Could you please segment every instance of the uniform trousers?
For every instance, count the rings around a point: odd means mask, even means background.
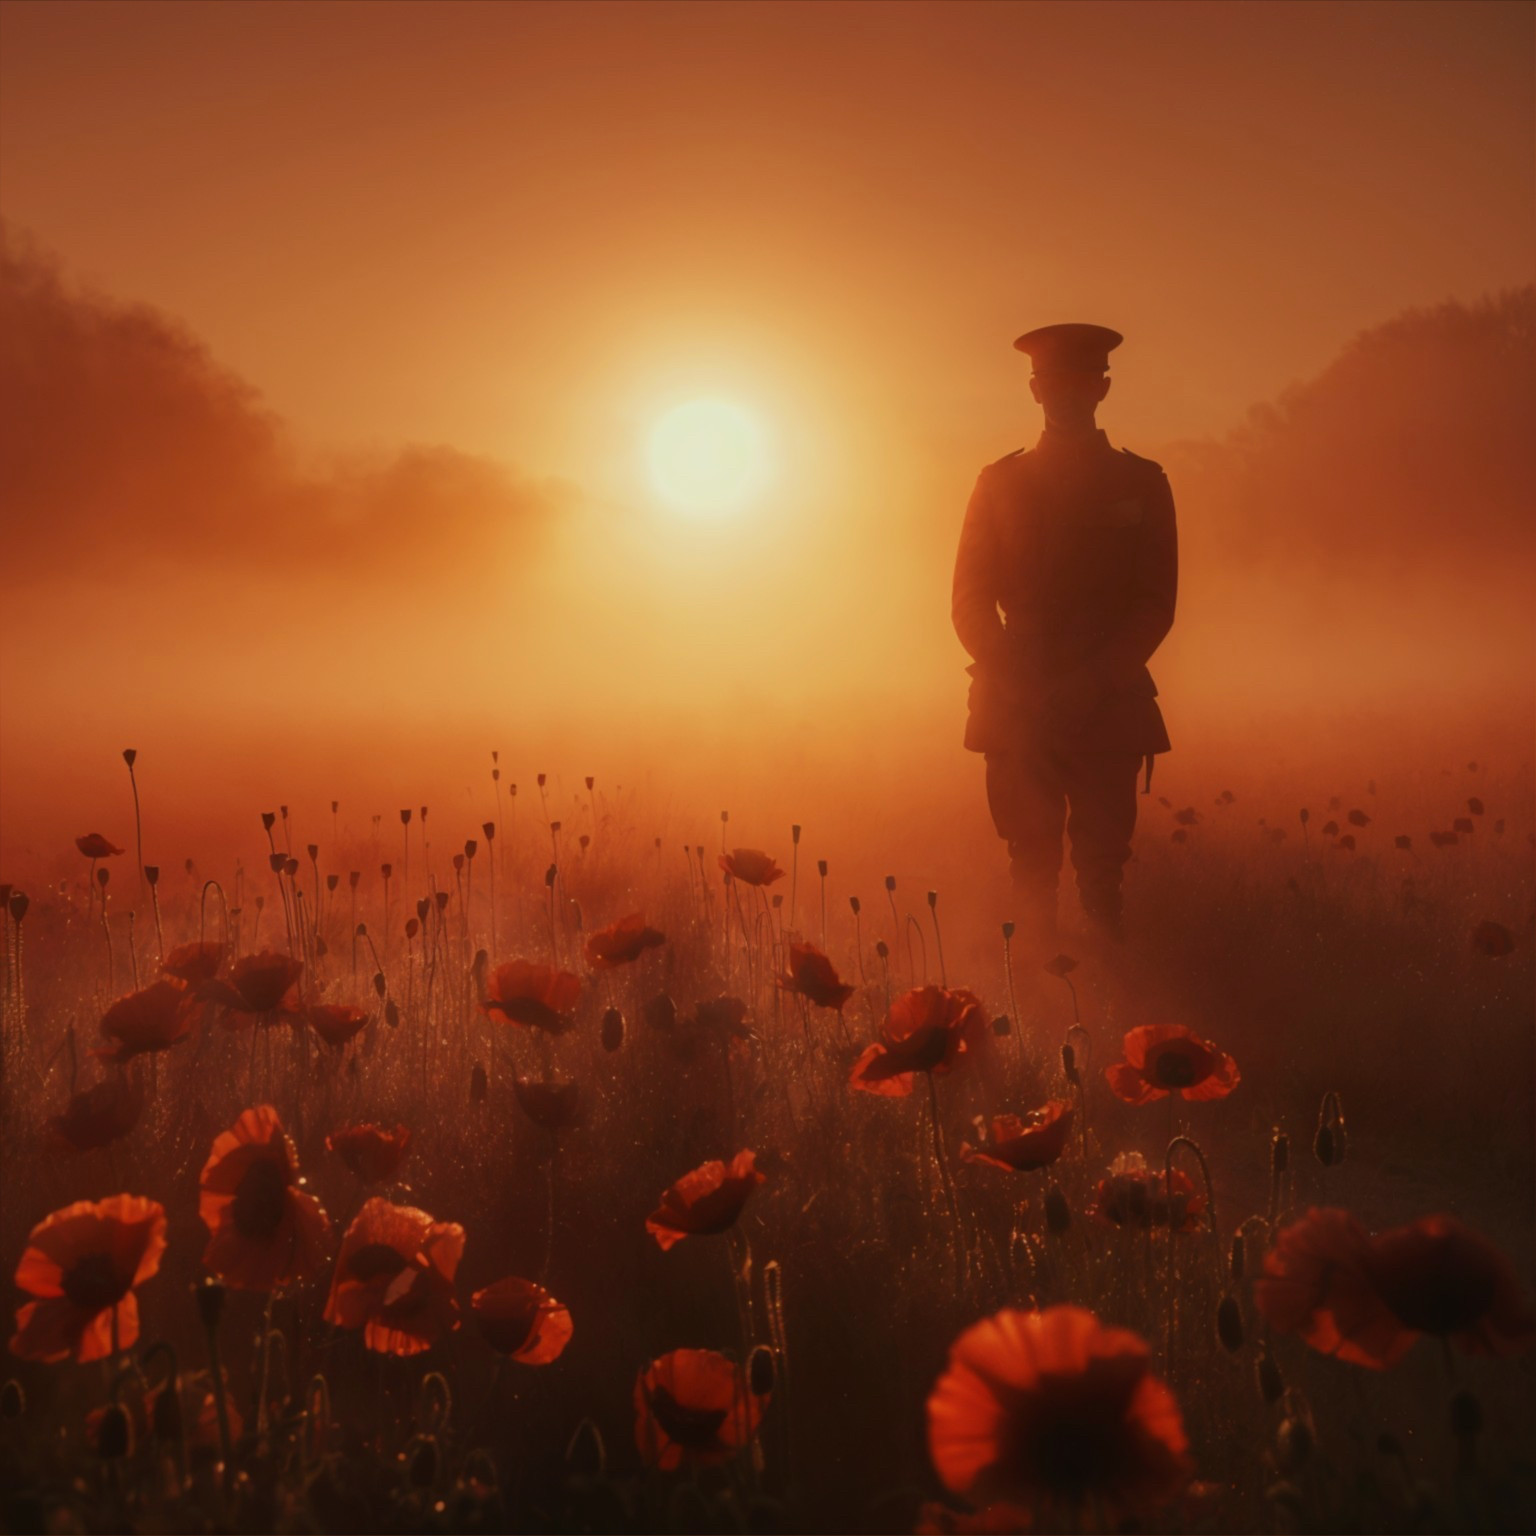
[[[1120,929],[1122,868],[1131,855],[1131,840],[1137,813],[1137,782],[1143,754],[1064,751],[1042,744],[985,755],[988,804],[997,832],[1007,841],[1014,889],[1031,903],[1035,914],[1053,925],[1065,830],[1084,911],[1095,923],[1112,931]]]

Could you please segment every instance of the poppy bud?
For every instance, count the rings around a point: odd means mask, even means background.
[[[1455,1394],[1450,1403],[1450,1419],[1452,1432],[1459,1439],[1472,1439],[1481,1433],[1484,1427],[1484,1415],[1479,1399],[1469,1391],[1462,1389]]]
[[[101,887],[105,888],[109,881],[110,877],[110,872],[107,867],[103,866],[96,870],[96,878],[98,883]]]
[[[485,1066],[477,1060],[472,1067],[470,1090],[470,1102],[477,1104],[485,1102],[488,1096],[488,1078]]]
[[[938,894],[936,890],[929,890],[927,893],[927,902],[931,910],[936,910],[938,898]]]
[[[1287,1171],[1289,1160],[1289,1136],[1277,1129],[1273,1132],[1271,1148],[1271,1172],[1277,1176]]]
[[[317,860],[319,849],[319,845],[311,843],[306,848],[307,854],[313,863]]]
[[[478,845],[476,840],[472,839],[467,839],[464,845],[464,853],[466,858],[473,859],[477,851]]]
[[[885,887],[888,892],[894,892],[896,885],[896,880],[893,874],[885,877]]]
[[[1336,1161],[1332,1128],[1325,1120],[1319,1123],[1314,1140],[1313,1149],[1318,1162],[1325,1167],[1332,1167]]]
[[[782,893],[776,893],[772,896],[771,903],[772,907],[777,910],[782,907]]]
[[[122,754],[126,764],[131,769],[134,765],[137,754],[136,749],[124,749]]]
[[[1305,1419],[1287,1416],[1280,1424],[1276,1434],[1275,1453],[1276,1463],[1281,1472],[1289,1476],[1300,1470],[1309,1459],[1315,1443],[1313,1430]]]
[[[295,875],[299,868],[299,863],[297,859],[290,858],[284,861],[284,871],[291,877]]]
[[[390,879],[392,874],[392,863],[385,863],[381,865],[381,873],[384,880]]]
[[[360,882],[361,875],[360,871],[353,870],[349,872],[348,877],[349,887],[354,890],[357,888]]]
[[[416,918],[409,918],[405,926],[405,933],[408,939],[414,939],[420,928],[420,921]]]
[[[379,971],[374,974],[373,981],[373,985],[378,996],[382,998],[385,996],[387,985],[385,976],[383,972]]]
[[[151,1415],[153,1432],[156,1438],[166,1442],[178,1441],[182,1434],[182,1405],[177,1385],[174,1379],[166,1384],[155,1396]]]
[[[390,998],[386,1002],[384,1012],[385,1020],[388,1026],[393,1029],[398,1028],[400,1023],[400,1015],[398,1007],[394,999]]]
[[[775,1379],[775,1358],[773,1350],[765,1345],[759,1345],[751,1352],[748,1362],[748,1383],[753,1394],[760,1397],[767,1397],[772,1391]]]
[[[827,877],[828,869],[828,862],[824,859],[819,859],[817,865],[819,875],[823,878]]]
[[[792,824],[792,843],[797,845],[800,840],[801,828],[800,824]]]
[[[456,872],[462,872],[464,866],[465,858],[464,854],[455,854],[452,858],[452,865]]]
[[[1059,1185],[1052,1183],[1047,1192],[1044,1202],[1045,1223],[1047,1232],[1056,1236],[1064,1235],[1071,1227],[1071,1213],[1066,1197]]]
[[[1223,1298],[1217,1309],[1216,1320],[1218,1338],[1225,1349],[1230,1353],[1236,1354],[1242,1349],[1244,1342],[1244,1326],[1242,1312],[1236,1297],[1230,1293]]]
[[[648,1029],[671,1030],[674,1026],[678,1015],[674,1000],[668,994],[663,992],[650,999],[642,1008],[642,1018]]]
[[[261,814],[261,819],[264,829],[269,832],[275,823],[276,819],[275,813],[266,812]]]
[[[558,833],[562,827],[562,823],[560,820],[556,820],[550,823],[550,830],[555,833]]]
[[[1012,1022],[1008,1015],[1003,1014],[996,1016],[992,1022],[992,1030],[995,1036],[1001,1037],[1010,1035],[1012,1030]]]
[[[285,804],[279,807],[281,818],[286,821],[288,818],[289,810],[288,806]]]
[[[203,1327],[209,1331],[216,1329],[221,1318],[226,1296],[225,1286],[216,1279],[208,1278],[192,1287],[197,1308]]]
[[[1239,1281],[1243,1278],[1245,1265],[1245,1249],[1243,1232],[1239,1231],[1233,1235],[1230,1253],[1230,1276],[1233,1281]]]
[[[555,884],[557,873],[557,866],[553,863],[546,869],[545,882],[547,888],[552,888]]]
[[[339,884],[339,875],[335,873],[329,873],[326,878],[326,887],[328,892],[334,892],[337,888]]]
[[[1015,931],[1015,923],[1012,921],[1005,921],[1002,925],[1002,931],[1005,941],[1011,941]]]
[[[578,1425],[566,1449],[566,1461],[571,1473],[578,1477],[596,1480],[604,1476],[606,1464],[606,1453],[603,1438],[599,1429],[590,1419],[583,1419]]]
[[[423,822],[427,819],[428,811],[428,807],[424,805],[420,807],[420,815]]]
[[[1256,1382],[1260,1395],[1266,1403],[1272,1404],[1280,1400],[1284,1393],[1284,1380],[1266,1345],[1259,1355],[1256,1366]]]
[[[189,876],[194,874],[195,870],[195,863],[189,856],[185,861],[184,865],[185,871]]]
[[[435,900],[439,913],[443,912],[449,900],[449,893],[445,890],[440,890],[435,893]]]
[[[157,886],[160,874],[160,870],[159,866],[144,866],[144,873],[147,881],[152,888]]]
[[[416,906],[418,917],[422,922],[425,922],[431,909],[431,901],[427,898],[421,898],[418,902]]]
[[[330,804],[334,816],[339,810],[339,800],[332,800]]]
[[[412,817],[412,812],[410,808],[402,808],[399,813],[402,825],[408,824]]]
[[[0,1387],[0,1420],[13,1421],[20,1418],[25,1411],[26,1402],[24,1390],[20,1382],[14,1378],[9,1378]]]
[[[1061,1060],[1064,1073],[1068,1081],[1075,1086],[1079,1084],[1080,1079],[1075,1060],[1075,1049],[1069,1041],[1061,1046]]]
[[[878,956],[882,961],[887,959],[889,954],[889,948],[883,939],[876,941],[876,951]]]
[[[722,810],[720,814],[721,824],[728,823],[729,818],[729,814],[728,810]]]
[[[133,1425],[127,1410],[120,1404],[114,1402],[107,1406],[97,1426],[95,1448],[98,1455],[104,1459],[115,1459],[129,1456],[133,1449]]]
[[[619,1009],[610,1006],[604,1013],[601,1025],[601,1042],[605,1051],[614,1052],[622,1047],[624,1036],[624,1019]]]
[[[495,832],[495,825],[492,821],[482,824],[482,831],[488,844],[494,840]]]
[[[861,908],[860,899],[856,896],[850,896],[850,905],[852,912],[857,916],[860,912]]]
[[[438,1454],[435,1440],[429,1437],[422,1437],[409,1457],[408,1475],[411,1485],[418,1488],[429,1488],[436,1482],[438,1467]]]
[[[367,936],[366,922],[359,922],[356,927],[355,933],[355,937],[359,938],[363,938]]]

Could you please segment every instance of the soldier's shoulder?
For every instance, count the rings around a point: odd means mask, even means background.
[[[984,465],[980,473],[980,478],[993,479],[1005,476],[1023,464],[1030,454],[1028,447],[1020,447]]]
[[[1164,475],[1165,471],[1160,463],[1137,454],[1126,448],[1121,448],[1119,452],[1128,467],[1134,472],[1152,478]]]

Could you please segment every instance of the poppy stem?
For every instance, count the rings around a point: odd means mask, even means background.
[[[956,1253],[956,1271],[957,1285],[963,1293],[966,1289],[969,1275],[969,1255],[955,1191],[945,1150],[935,1080],[932,1072],[924,1072],[928,1085],[930,1118],[935,1156],[937,1161],[952,1227]]]

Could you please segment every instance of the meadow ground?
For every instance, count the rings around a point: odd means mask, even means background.
[[[63,1206],[129,1194],[164,1206],[166,1249],[135,1289],[138,1325],[76,1277],[61,1360],[8,1355],[0,1448],[6,1528],[86,1529],[1521,1530],[1536,1520],[1532,1276],[1536,1272],[1531,771],[1460,764],[1402,788],[1304,798],[1275,783],[1143,801],[1124,947],[1092,941],[1069,914],[1049,955],[1002,933],[983,882],[923,890],[821,877],[813,835],[769,842],[781,876],[736,853],[730,830],[686,844],[639,800],[582,789],[506,807],[455,857],[392,812],[362,837],[276,815],[256,853],[159,869],[152,907],[117,818],[117,853],[8,874],[1,1255],[18,1273],[33,1229]],[[1074,1356],[1079,1440],[1041,1447],[1025,1378],[999,1389],[1003,1427],[965,1421],[1008,1470],[990,1481],[959,1469],[930,1403],[957,1337],[998,1311],[1067,1305],[1137,1333],[1179,1406],[1189,1458],[1156,1488],[1127,1482],[1125,1435],[1090,1422],[1092,1369]],[[1109,1081],[1130,1030],[1165,1023],[1191,1027],[1194,1088],[1228,1055],[1241,1076],[1222,1096],[1131,1101]],[[1448,1212],[1508,1256],[1524,1302],[1495,1301],[1482,1249],[1383,1276],[1379,1233]],[[1314,1206],[1349,1210],[1362,1232],[1311,1272],[1309,1317],[1285,1320],[1260,1290],[1283,1267],[1280,1237]],[[274,1180],[209,1201],[214,1140],[263,1104],[276,1111]],[[1004,1116],[1058,1105],[1071,1124],[1039,1168],[1006,1168]],[[535,1311],[500,1326],[470,1298],[513,1275],[537,1284]],[[161,960],[199,940],[209,944],[141,1015],[108,1014],[114,999],[156,985]],[[408,1129],[405,1154],[379,1143],[373,1167],[327,1147],[344,1126]],[[1388,1331],[1373,1362],[1351,1363],[1349,1306]],[[193,1298],[212,1269],[230,1282],[212,1330]],[[374,1201],[431,1213],[398,1243]],[[755,1170],[739,1162],[660,1198],[692,1169],[752,1150]],[[140,1406],[179,1370],[179,1412]],[[221,1430],[209,1347],[228,1378]],[[1402,1301],[1402,1284],[1435,1292],[1429,1313]],[[614,925],[637,912],[663,941]],[[306,1227],[312,1197],[330,1229]]]

